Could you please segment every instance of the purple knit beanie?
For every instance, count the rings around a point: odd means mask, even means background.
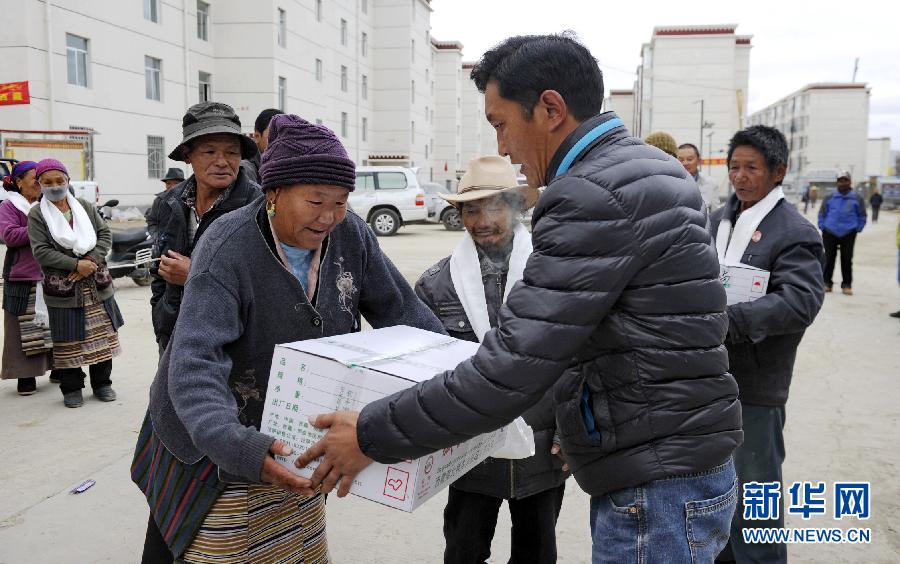
[[[64,164],[55,159],[49,158],[48,159],[44,159],[38,162],[36,168],[36,177],[39,178],[44,172],[55,170],[63,172],[67,178],[70,176]]]
[[[345,149],[332,130],[320,125],[313,124],[293,114],[281,114],[272,118],[269,125],[268,147],[262,156],[260,171],[262,189],[267,190],[297,184],[319,184],[343,187],[352,192],[355,188],[355,163],[349,158]]]

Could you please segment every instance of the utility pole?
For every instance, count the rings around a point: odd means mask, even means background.
[[[709,130],[711,131],[707,134],[708,140],[709,149],[708,150],[709,154],[708,159],[710,163],[710,167],[712,166],[711,161],[712,161],[713,153],[712,138],[714,134],[714,130]]]
[[[699,150],[701,163],[701,169],[702,167],[703,141],[703,131],[705,123],[704,114],[704,108],[705,102],[702,98],[700,101],[700,132],[699,139],[700,145]]]
[[[856,81],[857,73],[859,65],[859,57],[856,57],[854,65],[853,73],[851,82],[855,83]]]

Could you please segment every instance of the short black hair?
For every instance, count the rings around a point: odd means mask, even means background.
[[[687,148],[689,148],[693,150],[698,158],[700,157],[699,148],[698,150],[697,146],[691,143],[683,143],[677,147],[679,150]]]
[[[523,108],[526,116],[529,120],[542,92],[552,90],[560,92],[574,118],[583,121],[601,112],[604,94],[603,77],[597,62],[586,47],[579,42],[573,32],[565,32],[560,34],[516,36],[507,39],[485,53],[475,65],[470,75],[479,91],[484,93],[489,82],[496,81],[501,97],[518,102]]]
[[[739,131],[730,139],[727,157],[727,162],[730,163],[734,150],[741,146],[751,146],[762,154],[769,172],[773,173],[779,166],[788,164],[789,150],[785,136],[778,129],[763,125],[755,125]]]
[[[254,131],[261,134],[266,130],[271,120],[276,115],[283,114],[285,113],[281,110],[273,108],[269,108],[262,111],[255,120],[254,127]]]

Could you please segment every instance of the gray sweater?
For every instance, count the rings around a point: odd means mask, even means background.
[[[206,456],[219,467],[222,480],[258,482],[262,466],[273,439],[259,431],[273,352],[276,344],[359,331],[361,314],[376,328],[402,324],[442,333],[442,324],[417,297],[397,269],[382,252],[373,233],[362,219],[351,212],[326,240],[322,255],[316,293],[311,304],[295,276],[278,260],[262,200],[225,215],[211,225],[195,249],[176,327],[151,388],[149,409],[155,433],[171,453],[183,462],[191,464]]]

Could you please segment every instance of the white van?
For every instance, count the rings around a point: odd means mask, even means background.
[[[427,209],[425,195],[412,169],[398,166],[372,166],[357,168],[356,188],[349,196],[350,208],[369,223],[377,236],[392,236],[402,225],[414,222],[424,222],[427,218]]]
[[[75,192],[75,196],[95,205],[95,206],[99,206],[100,202],[100,189],[98,184],[93,181],[76,181],[72,180],[70,184]]]

